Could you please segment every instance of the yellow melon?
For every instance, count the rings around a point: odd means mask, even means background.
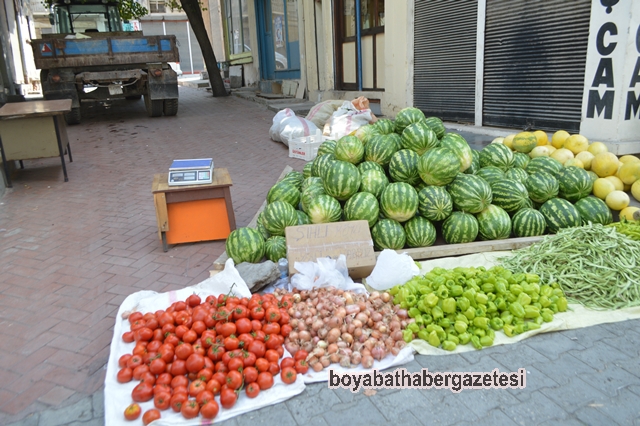
[[[575,157],[575,158],[579,160],[583,163],[585,171],[586,170],[590,170],[591,168],[591,163],[594,157],[594,155],[587,151],[583,151],[578,153]]]
[[[564,143],[563,148],[569,149],[574,155],[587,150],[589,145],[588,139],[581,135],[577,134],[573,135],[566,139]]]
[[[551,146],[547,145],[544,146],[538,146],[533,149],[528,155],[532,158],[541,157],[543,156],[548,157],[552,154],[550,150]]]
[[[521,132],[516,135],[513,139],[513,149],[517,152],[528,153],[537,146],[537,138],[533,133],[529,132]]]
[[[624,163],[635,162],[640,163],[640,158],[637,157],[633,155],[624,155],[619,158],[620,163],[621,162]]]
[[[623,191],[616,190],[608,194],[605,200],[605,202],[610,209],[617,211],[623,210],[625,208],[629,205],[630,201],[628,194]]]
[[[616,190],[614,183],[607,179],[603,178],[598,178],[593,185],[592,193],[598,198],[604,200],[608,194]]]
[[[546,147],[548,147],[550,154],[551,154],[557,150],[557,148],[556,148],[551,145],[546,145]]]
[[[630,190],[633,197],[638,201],[640,201],[640,180],[638,180],[631,186],[631,190]]]
[[[513,140],[516,135],[517,134],[511,134],[507,136],[506,136],[503,141],[502,143],[506,146],[512,150],[513,150]]]
[[[595,172],[589,170],[587,172],[592,182],[594,182],[599,178]]]
[[[629,162],[627,163],[622,163],[622,165],[619,169],[617,175],[624,184],[631,185],[640,178],[640,162]]]
[[[596,155],[603,152],[608,152],[608,148],[607,147],[604,143],[600,142],[594,142],[589,145],[588,150],[590,152],[595,156]]]
[[[505,138],[503,137],[497,137],[493,139],[491,143],[498,143],[502,144]]]
[[[563,164],[568,160],[574,158],[574,154],[569,150],[564,148],[560,148],[550,154],[550,157],[555,159],[561,163]]]
[[[562,148],[566,140],[566,139],[570,137],[569,133],[563,130],[560,130],[555,132],[552,136],[551,144],[557,149]]]
[[[615,175],[618,169],[619,162],[617,157],[613,154],[608,152],[601,152],[595,156],[591,163],[591,168],[598,176],[603,177]]]
[[[623,191],[624,189],[624,184],[618,177],[614,176],[609,176],[605,177],[605,178],[613,183],[616,190]]]
[[[622,220],[623,216],[627,221],[632,221],[636,220],[634,217],[634,213],[640,211],[640,208],[633,206],[628,206],[620,211],[619,215]]]
[[[538,146],[542,146],[547,145],[549,141],[547,133],[541,130],[537,130],[533,132],[537,140],[537,144]]]
[[[573,166],[578,167],[583,169],[585,168],[583,162],[576,158],[571,158],[573,159],[568,159],[564,164],[565,167]]]

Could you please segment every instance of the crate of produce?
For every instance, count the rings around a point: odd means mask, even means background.
[[[319,132],[314,135],[307,136],[305,137],[292,139],[289,144],[289,157],[301,159],[307,161],[312,161],[317,155],[318,147],[327,139]]]

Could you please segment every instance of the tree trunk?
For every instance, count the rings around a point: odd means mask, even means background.
[[[198,0],[180,0],[182,7],[188,18],[202,52],[206,68],[208,72],[213,95],[215,97],[228,95],[226,90],[220,73],[217,65],[217,61],[205,27],[201,8]]]

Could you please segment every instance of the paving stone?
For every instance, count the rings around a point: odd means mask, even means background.
[[[525,341],[527,345],[546,357],[552,360],[557,360],[562,353],[573,350],[582,350],[586,348],[576,341],[572,340],[563,333],[552,332],[550,333],[544,333],[533,336]]]
[[[611,424],[620,425],[620,424],[594,407],[583,407],[577,410],[573,413],[576,418],[581,421],[589,425],[609,425]]]
[[[576,378],[566,384],[552,388],[544,388],[539,391],[549,398],[566,411],[571,413],[581,407],[591,403],[598,403],[608,399],[608,397],[596,388],[597,386],[588,384]]]
[[[637,383],[637,379],[633,379],[629,383],[629,379],[633,377],[627,371],[612,364],[610,364],[607,368],[596,372],[586,374],[582,374],[578,376],[580,380],[598,389],[605,394],[613,397],[617,395],[619,390],[631,383]]]
[[[535,424],[554,419],[562,419],[567,417],[567,413],[563,410],[551,400],[538,391],[532,393],[528,399],[519,404],[500,408],[508,417],[518,424],[524,425]]]
[[[464,369],[468,362],[459,354],[432,356],[422,355],[416,354],[415,361],[424,368],[426,368],[431,372],[461,371],[465,371]]]
[[[77,422],[69,423],[69,425],[67,426],[103,426],[104,424],[104,419],[100,418],[94,418],[84,422]]]
[[[323,414],[324,419],[331,425],[335,425],[342,424],[347,425],[352,424],[356,425],[360,424],[375,425],[387,425],[388,423],[374,404],[367,398],[360,398],[349,404],[349,407],[341,408],[341,405],[334,406],[332,410]]]
[[[541,423],[540,426],[555,426],[559,424],[561,424],[564,426],[582,426],[587,424],[575,418],[563,418],[565,419],[557,420],[559,419],[554,419],[547,421]]]
[[[92,396],[92,401],[93,417],[100,418],[104,417],[104,408],[105,410],[104,401],[104,390],[100,389],[99,391],[95,392]]]
[[[331,409],[332,405],[342,402],[332,390],[328,388],[326,383],[317,383],[319,384],[308,385],[303,394],[288,400],[285,403],[294,418],[300,424],[308,423],[309,419]]]
[[[298,424],[292,416],[285,404],[277,404],[272,406],[266,407],[259,410],[253,411],[234,418],[235,421],[238,426],[267,425],[297,426]]]
[[[511,346],[513,350],[503,353],[491,355],[491,357],[511,371],[514,372],[521,368],[525,368],[532,365],[537,362],[548,362],[549,359],[527,345],[525,340]]]
[[[496,346],[487,347],[480,350],[476,350],[464,352],[459,355],[466,360],[471,364],[475,363],[486,356],[493,355],[504,354],[514,349],[511,345],[498,345]]]
[[[416,389],[414,390],[403,389],[398,392],[388,395],[381,395],[377,394],[370,397],[371,400],[385,417],[390,421],[395,423],[399,422],[398,417],[409,410],[416,412],[422,411],[428,406],[426,405],[427,399],[419,398],[420,392],[429,392]]]
[[[411,409],[412,413],[419,419],[422,419],[422,424],[451,425],[462,423],[467,424],[476,422],[478,418],[474,412],[458,399],[458,395],[452,393],[448,390],[441,389],[437,392],[442,392],[444,396],[442,401],[436,405],[431,405],[425,410],[419,410]]]
[[[474,425],[481,426],[493,426],[497,425],[506,426],[514,426],[518,424],[511,420],[502,410],[495,408],[489,411],[489,414],[486,416],[481,418],[474,423]],[[461,425],[465,425],[462,422]]]
[[[39,421],[40,417],[39,413],[36,413],[29,415],[19,421],[8,424],[7,426],[37,426],[41,424]]]
[[[597,325],[589,327],[562,331],[562,334],[586,348],[590,348],[594,343],[603,339],[611,337],[612,331],[604,325]]]
[[[578,359],[597,370],[601,370],[616,361],[622,361],[627,359],[631,356],[624,352],[617,350],[616,347],[610,345],[605,342],[608,339],[604,339],[601,341],[595,342],[589,350],[577,351],[571,351],[571,354]]]
[[[595,372],[597,370],[589,366],[573,356],[569,353],[564,353],[554,362],[546,361],[533,364],[533,367],[548,377],[553,378],[554,381],[561,385],[568,383],[571,378]]]
[[[630,338],[629,333],[625,335],[621,336],[617,336],[603,339],[600,343],[616,350],[624,353],[630,357],[636,359],[640,357],[640,346],[637,340]]]
[[[76,403],[60,409],[50,409],[42,412],[40,416],[40,423],[43,425],[53,426],[64,425],[76,421],[83,421],[93,419],[92,406],[92,397],[85,397]]]
[[[597,409],[621,424],[632,424],[640,419],[640,406],[638,396],[627,389],[621,389],[617,396],[611,399],[609,403],[605,402],[600,406]]]
[[[483,418],[488,416],[490,412],[498,408],[521,403],[512,393],[511,389],[476,389],[472,390],[464,390],[455,396],[467,407],[474,412],[478,418]]]
[[[558,387],[558,382],[551,378],[552,377],[557,378],[546,374],[534,367],[527,367],[527,380],[525,389],[510,389],[511,394],[522,401],[528,399],[533,392],[546,388]]]

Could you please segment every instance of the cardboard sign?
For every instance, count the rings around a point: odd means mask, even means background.
[[[361,278],[369,276],[375,266],[376,260],[368,222],[364,220],[352,221],[286,227],[285,232],[288,252],[289,274],[297,273],[294,266],[296,262],[314,262],[321,257],[329,257],[335,259],[341,254],[345,254],[350,277],[355,278]]]

